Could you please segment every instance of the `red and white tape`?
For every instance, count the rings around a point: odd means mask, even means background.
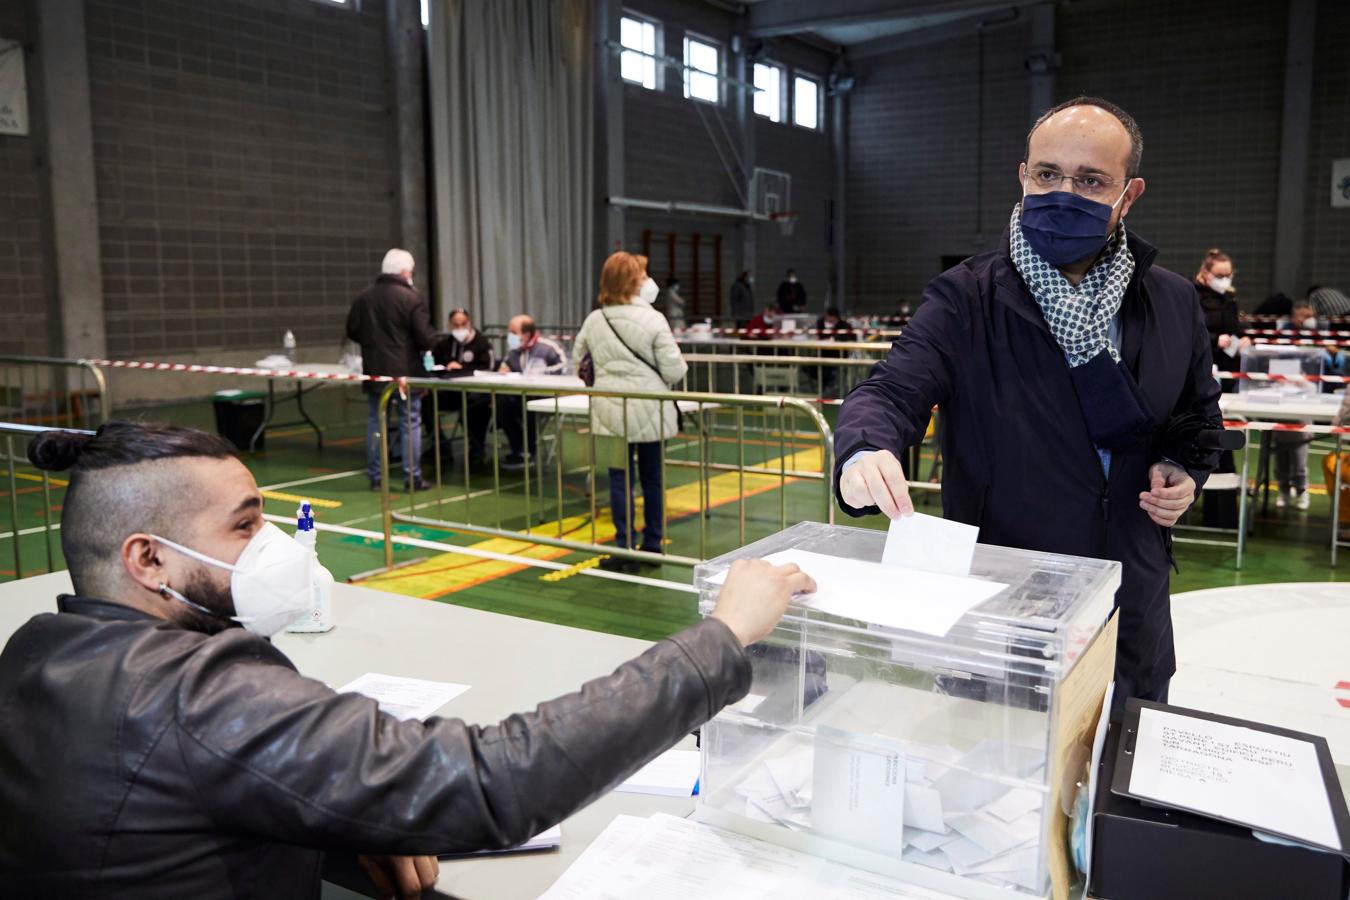
[[[100,367],[231,375],[258,377],[272,377],[353,382],[389,383],[400,379],[390,376],[373,376],[357,373],[335,373],[248,367],[99,359],[84,359],[80,362]]]
[[[1290,375],[1248,372],[1248,373],[1217,370],[1213,373],[1218,380],[1244,380],[1268,382],[1313,383],[1345,384],[1350,381],[1350,377],[1333,375]]]

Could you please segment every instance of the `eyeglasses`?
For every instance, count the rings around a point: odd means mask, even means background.
[[[1028,168],[1026,175],[1030,191],[1037,193],[1043,193],[1062,188],[1065,181],[1071,182],[1071,191],[1079,195],[1096,200],[1111,198],[1123,184],[1128,184],[1129,180],[1117,181],[1096,174],[1078,175],[1065,175],[1055,169],[1046,167]]]

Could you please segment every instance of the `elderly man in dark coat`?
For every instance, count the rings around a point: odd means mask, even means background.
[[[1142,142],[1138,127],[1124,111],[1101,99],[1082,97],[1047,112],[1031,131],[1020,173],[1023,190],[999,249],[970,258],[929,283],[924,301],[883,363],[844,401],[836,433],[838,498],[850,515],[882,512],[892,517],[913,514],[900,453],[922,439],[933,406],[942,407],[943,503],[946,517],[979,526],[982,542],[1043,551],[1118,560],[1122,566],[1116,696],[1165,700],[1175,661],[1168,586],[1172,557],[1170,528],[1194,499],[1218,455],[1196,447],[1196,429],[1221,427],[1208,338],[1191,282],[1154,264],[1157,250],[1124,227],[1125,216],[1145,190],[1139,171]]]

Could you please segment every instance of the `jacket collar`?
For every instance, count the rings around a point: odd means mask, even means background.
[[[386,273],[382,273],[376,277],[376,283],[385,284],[394,284],[406,288],[410,287],[409,283],[398,274]]]
[[[1009,228],[1005,226],[1001,238],[997,259],[1000,264],[994,274],[994,296],[1023,318],[1049,335],[1049,328],[1040,309],[1013,263],[1011,257]],[[1135,261],[1135,270],[1130,283],[1126,290],[1126,305],[1138,292],[1140,282],[1154,264],[1158,252],[1155,247],[1127,229],[1127,245]]]
[[[106,620],[142,620],[165,621],[151,614],[120,603],[68,594],[60,594],[57,599],[58,612],[83,615]]]

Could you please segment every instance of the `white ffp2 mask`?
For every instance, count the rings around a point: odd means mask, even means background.
[[[1222,295],[1226,295],[1232,284],[1232,277],[1215,277],[1211,276],[1208,280],[1209,287],[1216,293]]]
[[[231,618],[253,633],[266,637],[277,633],[307,612],[311,603],[315,583],[322,568],[312,552],[269,521],[263,525],[244,548],[235,564],[229,564],[157,535],[150,535],[162,543],[196,560],[231,572],[231,592],[236,614]],[[217,617],[221,615],[194,602],[165,584],[161,590],[193,608]]]
[[[649,306],[653,305],[659,294],[659,289],[655,282],[651,277],[647,277],[641,285],[636,299],[641,303]]]

